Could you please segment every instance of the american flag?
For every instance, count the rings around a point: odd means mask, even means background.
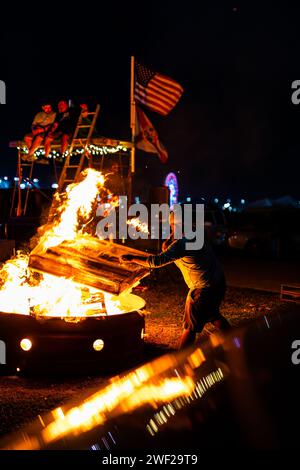
[[[146,67],[136,62],[135,65],[135,100],[144,105],[149,109],[158,113],[164,116],[168,114],[174,107],[179,100],[183,92],[183,88],[177,82],[166,76],[152,71]]]

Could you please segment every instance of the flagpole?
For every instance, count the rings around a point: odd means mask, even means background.
[[[135,63],[134,56],[131,56],[131,74],[130,95],[130,125],[132,133],[132,142],[134,145],[135,141],[136,121],[136,106],[134,94],[135,71]],[[135,171],[135,146],[133,145],[133,146],[131,154],[131,170],[133,174]]]
[[[129,204],[131,204],[132,196],[132,183],[133,175],[135,171],[135,145],[136,123],[136,105],[134,95],[135,73],[135,63],[134,56],[131,56],[131,69],[130,92],[130,116],[131,138],[132,146],[131,151],[130,168],[129,187],[128,196],[129,200]]]

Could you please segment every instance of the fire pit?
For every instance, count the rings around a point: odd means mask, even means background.
[[[125,253],[142,253],[120,245],[84,236],[84,249],[82,237],[78,239],[80,259],[74,255],[65,256],[57,255],[41,254],[37,249],[30,257],[22,255],[15,259],[8,261],[2,270],[2,276],[8,278],[0,292],[0,337],[6,346],[6,372],[59,372],[84,373],[93,371],[104,373],[131,365],[142,357],[145,323],[141,310],[146,306],[143,299],[130,293],[131,288],[150,271],[130,263],[120,264],[120,256]]]
[[[5,373],[44,372],[60,372],[81,373],[92,372],[107,373],[130,365],[141,359],[143,348],[143,341],[145,325],[144,318],[140,311],[144,306],[144,301],[139,297],[129,293],[126,298],[131,304],[132,311],[128,311],[120,314],[110,315],[103,313],[82,317],[68,317],[67,321],[61,318],[46,316],[38,316],[4,313],[0,313],[0,328],[1,338],[6,344],[6,366],[2,366],[1,370]]]
[[[20,253],[16,258],[8,261],[2,268],[0,274],[0,338],[6,345],[6,370],[19,372],[30,371],[46,372],[55,371],[84,372],[94,370],[98,372],[115,371],[136,361],[141,357],[145,325],[141,310],[145,304],[143,300],[129,292],[144,276],[149,275],[149,270],[133,263],[122,263],[122,254],[143,254],[126,246],[97,238],[85,232],[84,228],[91,218],[98,196],[103,188],[104,179],[102,174],[94,170],[88,169],[81,182],[69,186],[63,196],[58,195],[58,207],[53,213],[53,220],[41,228],[35,249],[28,255]]]

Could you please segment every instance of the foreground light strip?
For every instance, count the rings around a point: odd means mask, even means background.
[[[173,416],[178,409],[198,397],[215,383],[222,379],[223,375],[220,369],[199,380],[195,371],[206,361],[202,349],[198,348],[186,356],[167,355],[138,368],[121,378],[117,377],[111,380],[107,386],[89,397],[79,404],[69,409],[57,408],[47,417],[43,420],[44,426],[36,435],[28,436],[25,431],[22,438],[8,447],[10,450],[19,449],[35,450],[47,447],[61,439],[74,437],[102,425],[110,419],[133,411],[146,404],[156,410],[159,406],[164,405],[164,412],[160,416],[161,423],[166,422],[167,417]]]
[[[118,386],[94,398],[80,406],[71,409],[62,417],[56,420],[45,428],[42,433],[44,442],[49,443],[70,433],[74,435],[92,429],[94,426],[103,424],[109,418],[105,413],[119,405],[119,412],[125,412],[132,411],[137,408],[148,402],[154,401],[159,403],[171,400],[177,397],[190,394],[196,386],[190,376],[183,379],[166,379],[156,385],[152,384],[144,386],[132,395],[135,386],[128,380]]]
[[[223,380],[224,376],[222,371],[219,367],[217,370],[213,371],[205,377],[204,377],[196,383],[196,388],[192,389],[192,394],[188,394],[184,397],[180,396],[181,400],[175,399],[174,404],[170,403],[166,406],[163,406],[162,410],[156,412],[152,419],[151,418],[146,426],[147,431],[153,436],[159,431],[160,426],[164,426],[168,421],[172,417],[176,414],[176,410],[179,410],[187,406],[192,400],[201,398],[212,387]]]

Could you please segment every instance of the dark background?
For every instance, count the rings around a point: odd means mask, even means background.
[[[291,103],[291,83],[300,78],[300,7],[290,6],[285,2],[275,5],[269,2],[165,2],[106,2],[63,5],[52,3],[39,4],[35,7],[15,5],[2,13],[0,37],[0,79],[7,83],[7,104],[0,106],[0,175],[15,176],[16,151],[8,148],[8,141],[21,138],[29,129],[34,114],[39,110],[40,100],[46,98],[53,99],[54,105],[61,96],[78,100],[87,99],[92,104],[99,102],[101,106],[98,128],[103,136],[130,139],[129,115],[130,61],[132,53],[144,64],[177,80],[185,89],[184,95],[173,111],[166,118],[147,111],[169,153],[169,163],[163,166],[155,155],[137,153],[137,180],[147,180],[159,185],[168,171],[178,171],[181,195],[242,198],[277,197],[287,194],[300,199],[299,180],[299,157],[300,153],[299,124],[300,107]]]

